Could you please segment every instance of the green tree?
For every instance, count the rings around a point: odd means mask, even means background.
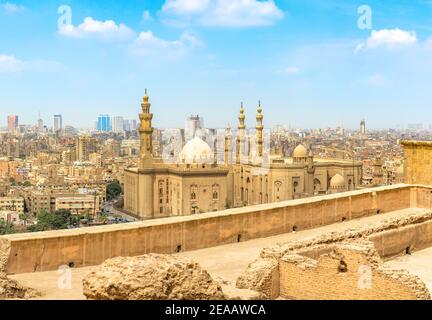
[[[45,210],[40,211],[37,215],[37,224],[28,227],[28,231],[42,231],[55,230],[66,229],[75,222],[76,218],[72,216],[69,210],[62,209],[56,211],[52,213]]]
[[[0,235],[4,235],[14,233],[16,232],[14,225],[6,221],[2,220],[0,220]]]
[[[28,221],[30,217],[29,213],[21,213],[19,216],[22,221],[23,219],[24,225],[25,226],[26,226]]]
[[[107,200],[109,201],[116,198],[117,197],[122,193],[122,189],[120,184],[118,180],[115,180],[111,182],[107,185],[106,193],[107,191]]]

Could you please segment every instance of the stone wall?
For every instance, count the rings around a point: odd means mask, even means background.
[[[400,141],[404,148],[404,181],[409,184],[419,184],[431,186],[432,184],[432,174],[429,173],[432,172],[432,141]]]
[[[431,299],[425,286],[417,277],[402,271],[392,270],[381,270],[378,262],[379,258],[371,243],[346,243],[335,244],[330,253],[323,254],[316,260],[294,253],[284,255],[280,260],[280,298],[310,300],[316,299],[323,300],[340,300],[344,299],[355,300],[404,300]]]
[[[150,253],[172,253],[199,249],[252,239],[265,237],[307,229],[360,217],[402,209],[417,205],[415,195],[421,188],[404,185],[391,186],[376,188],[290,201],[246,207],[189,216],[150,220],[133,223],[68,230],[1,236],[0,240],[10,246],[6,269],[8,273],[18,273],[55,270],[61,265],[68,264],[78,267],[100,264],[107,259],[119,256],[135,256]]]
[[[284,243],[263,249],[259,258],[250,264],[237,281],[238,288],[258,291],[271,300],[279,296],[288,299],[430,299],[430,295],[423,282],[418,278],[403,270],[395,270],[382,267],[383,259],[387,259],[405,254],[409,247],[409,253],[432,246],[432,211],[428,211],[391,219],[349,230],[345,232],[334,232],[320,235],[309,240]],[[370,267],[372,282],[372,286],[365,289],[358,286],[363,266]],[[278,272],[272,272],[270,277],[266,268],[261,266],[271,265],[278,265]],[[273,283],[279,279],[279,292],[269,292],[268,287],[276,288]],[[342,260],[347,269],[344,273],[338,270]]]

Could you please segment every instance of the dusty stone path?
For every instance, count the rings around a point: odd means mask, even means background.
[[[414,208],[408,208],[401,210],[381,214],[319,227],[314,229],[306,230],[265,238],[257,239],[187,252],[179,253],[179,255],[192,258],[211,274],[215,278],[222,278],[234,283],[238,276],[245,270],[249,263],[256,259],[261,251],[264,247],[271,246],[276,244],[300,239],[304,240],[312,238],[324,233],[337,232],[342,232],[345,230],[379,222],[385,220],[415,213],[421,213],[427,211],[426,209]],[[42,292],[43,296],[37,299],[54,299],[58,300],[85,299],[82,293],[82,279],[95,268],[93,267],[85,267],[79,268],[71,269],[72,279],[70,289],[60,289],[58,283],[59,279],[62,275],[55,271],[40,272],[11,275],[10,278],[17,280],[23,285],[36,289]],[[430,249],[429,257],[432,257],[432,249]],[[432,274],[429,282],[432,286]]]

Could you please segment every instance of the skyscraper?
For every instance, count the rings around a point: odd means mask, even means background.
[[[55,115],[54,114],[53,125],[53,131],[56,132],[61,131],[63,129],[62,124],[62,116],[59,114]]]
[[[79,161],[88,161],[90,153],[96,152],[97,148],[96,147],[96,140],[93,138],[89,136],[80,136],[76,138],[76,142],[75,146],[76,150],[76,159]]]
[[[125,132],[124,131],[124,121],[123,117],[120,116],[116,116],[112,118],[112,130],[117,133]]]
[[[191,115],[191,116],[187,118],[185,125],[185,137],[186,141],[190,140],[195,137],[197,130],[205,128],[204,127],[204,119],[198,115]]]
[[[362,138],[364,138],[366,134],[366,128],[365,119],[362,119],[360,123],[360,134]]]
[[[9,115],[8,118],[8,131],[12,132],[16,130],[18,126],[18,116],[16,115]]]
[[[110,116],[106,114],[107,115],[99,115],[98,120],[97,129],[98,131],[107,132],[112,130],[111,125],[111,121]]]

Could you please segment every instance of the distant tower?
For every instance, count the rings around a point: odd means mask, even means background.
[[[383,162],[381,158],[381,154],[382,153],[378,152],[375,160],[373,163],[373,184],[376,185],[382,185],[384,182],[383,175],[384,177],[383,170]]]
[[[231,134],[231,128],[229,124],[228,125],[226,129],[225,139],[224,152],[224,161],[225,165],[229,165],[230,163],[230,152]]]
[[[185,125],[185,139],[186,141],[190,140],[194,138],[198,130],[204,128],[204,119],[198,115],[191,115],[191,116],[187,118]]]
[[[139,201],[138,209],[140,217],[150,218],[154,217],[154,183],[155,177],[153,165],[153,157],[152,150],[153,152],[152,133],[153,133],[152,122],[153,115],[150,111],[149,97],[146,88],[142,103],[141,105],[142,111],[139,115],[140,123],[139,129],[140,139],[140,148],[139,177],[139,195],[138,193]]]
[[[365,119],[363,118],[360,123],[360,135],[362,139],[365,138],[366,132],[366,128]]]
[[[315,192],[314,187],[314,178],[315,170],[313,153],[311,148],[310,147],[307,159],[307,172],[306,189],[306,193],[310,195],[314,195]]]
[[[153,115],[150,111],[149,97],[147,94],[147,88],[141,105],[142,109],[142,113],[139,114],[140,122],[140,126],[139,130],[140,136],[140,169],[148,168],[153,166],[152,143],[152,132],[153,134],[152,121]]]
[[[38,115],[37,128],[38,132],[42,132],[44,127],[43,124],[43,119],[42,121],[40,111]]]
[[[111,123],[111,119],[109,115],[105,114],[101,115],[98,116],[97,126],[97,130],[103,132],[108,132],[112,130]]]
[[[55,115],[54,116],[53,127],[53,131],[56,132],[57,132],[61,131],[63,127],[62,126],[62,116],[59,114]]]
[[[238,134],[237,138],[236,155],[236,163],[240,165],[240,158],[241,158],[244,146],[244,142],[245,118],[244,112],[243,103],[241,103],[240,113],[239,117]]]
[[[262,111],[261,102],[259,101],[256,118],[257,124],[256,128],[257,132],[257,154],[259,158],[262,158],[263,154],[263,123],[262,125],[263,118]]]
[[[15,132],[17,130],[18,126],[18,116],[16,115],[8,115],[7,120],[8,118],[8,131],[11,132]]]

